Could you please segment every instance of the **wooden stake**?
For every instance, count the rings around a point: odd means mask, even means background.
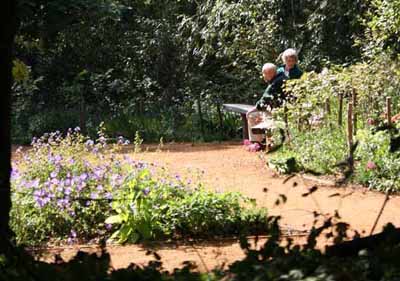
[[[343,112],[343,94],[339,94],[339,105],[338,120],[338,125],[341,126],[342,126],[342,120],[343,116],[342,118]]]
[[[329,98],[326,98],[325,101],[325,115],[324,117],[326,122],[329,123],[329,116],[331,113],[330,102]]]
[[[352,100],[353,120],[353,135],[356,135],[357,127],[357,115],[356,111],[357,103],[357,94],[355,89],[353,88],[352,96]]]
[[[349,167],[352,171],[353,169],[353,132],[354,134],[353,125],[353,103],[351,102],[349,102],[348,107],[347,121],[348,121],[347,135],[347,139],[349,151]]]
[[[326,114],[330,115],[329,114],[331,113],[330,103],[330,99],[328,98],[326,98],[325,103],[325,110]]]
[[[243,139],[249,139],[248,121],[246,114],[241,114],[242,120],[242,135]]]
[[[386,108],[387,122],[389,126],[390,126],[392,122],[391,121],[392,116],[391,111],[391,97],[387,97],[386,100]]]
[[[289,142],[290,144],[291,138],[289,131],[288,114],[288,110],[285,104],[284,109],[284,116],[285,128],[285,132],[287,136],[288,140],[288,144]]]
[[[298,131],[301,132],[302,130],[302,124],[301,115],[301,111],[299,111],[299,115],[297,121],[298,125],[297,123],[298,127]]]

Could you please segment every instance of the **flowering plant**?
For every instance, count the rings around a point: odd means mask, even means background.
[[[111,213],[112,209],[110,205],[116,191],[121,185],[126,174],[133,173],[137,166],[125,166],[111,154],[103,154],[98,151],[107,147],[106,140],[103,136],[96,142],[81,136],[79,128],[69,130],[65,138],[60,132],[46,134],[40,138],[34,138],[32,142],[32,148],[26,152],[17,151],[17,159],[14,163],[11,177],[13,193],[12,197],[13,207],[11,214],[11,224],[16,234],[19,242],[30,243],[47,240],[51,237],[62,239],[66,238],[71,242],[77,241],[80,236],[89,239],[106,235],[110,230],[110,226],[103,223],[105,219]],[[134,163],[129,158],[127,163]]]
[[[161,173],[161,169],[152,164],[136,161],[128,155],[113,153],[122,145],[128,145],[127,141],[121,138],[117,138],[117,144],[109,146],[107,137],[101,134],[96,142],[81,135],[79,128],[69,131],[64,138],[60,132],[50,133],[32,141],[32,148],[26,151],[18,150],[12,171],[13,207],[11,213],[11,225],[17,237],[17,242],[34,245],[40,242],[68,242],[72,243],[94,241],[111,237],[121,242],[173,237],[189,234],[197,237],[206,234],[237,234],[241,230],[252,225],[254,232],[265,224],[265,209],[243,209],[243,202],[252,204],[250,200],[236,193],[224,193],[218,194],[204,189],[200,183],[196,187],[189,181],[178,176],[172,177]]]

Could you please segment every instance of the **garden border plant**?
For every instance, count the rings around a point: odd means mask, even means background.
[[[16,235],[18,243],[33,245],[40,243],[71,243],[95,241],[106,239],[121,242],[138,242],[152,240],[190,237],[191,238],[210,238],[218,236],[228,236],[249,233],[255,234],[265,231],[266,209],[255,207],[255,201],[235,192],[220,193],[207,190],[201,183],[194,183],[188,178],[168,175],[161,167],[132,159],[129,155],[124,155],[121,150],[123,145],[128,145],[129,141],[121,137],[116,144],[108,144],[106,136],[100,130],[98,139],[94,141],[85,137],[80,132],[80,128],[68,131],[65,137],[59,132],[50,133],[33,140],[31,149],[17,151],[12,173],[13,205],[11,213],[11,225]],[[137,147],[128,146],[137,154]]]

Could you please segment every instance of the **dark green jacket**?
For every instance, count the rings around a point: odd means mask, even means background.
[[[286,78],[289,79],[297,79],[301,77],[303,73],[303,71],[299,68],[297,64],[293,67],[293,68],[289,70],[289,77]],[[279,67],[277,71],[279,73],[285,73],[285,65]]]
[[[266,109],[268,105],[270,108],[274,108],[279,107],[282,103],[284,99],[284,94],[282,88],[283,82],[287,79],[284,73],[277,73],[277,74],[274,79],[270,82],[269,86],[267,87],[259,101],[257,101],[256,105],[257,109],[261,111]]]

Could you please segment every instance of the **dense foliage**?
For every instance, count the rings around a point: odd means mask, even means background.
[[[308,171],[319,174],[329,174],[334,173],[337,169],[337,164],[345,159],[347,150],[345,135],[343,131],[337,129],[333,130],[328,127],[317,131],[312,130],[307,132],[297,132],[297,134],[293,136],[293,141],[287,144],[277,153],[271,155],[268,160],[271,167],[284,174],[299,171]]]
[[[137,242],[147,240],[190,237],[207,237],[235,235],[265,231],[266,210],[256,208],[253,201],[236,193],[217,193],[207,190],[199,183],[192,183],[190,179],[182,178],[178,175],[171,177],[160,168],[153,165],[137,161],[128,155],[120,156],[122,145],[128,145],[129,141],[118,137],[118,142],[110,147],[102,134],[96,142],[82,136],[78,128],[74,131],[70,130],[64,138],[58,131],[33,140],[33,148],[27,151],[20,151],[17,156],[18,160],[14,163],[12,176],[13,206],[11,213],[11,225],[16,235],[18,243],[29,244],[67,242],[71,243],[93,241],[110,238],[122,242]]]
[[[248,0],[233,1],[221,0],[195,1],[191,0],[175,1],[74,0],[67,3],[59,0],[43,1],[19,0],[19,15],[21,24],[16,42],[13,130],[14,142],[28,142],[32,136],[38,136],[46,132],[78,125],[86,132],[94,134],[97,125],[104,120],[110,134],[122,134],[131,137],[139,130],[146,141],[178,139],[186,140],[228,138],[237,135],[238,120],[223,112],[221,105],[225,102],[239,102],[252,103],[258,98],[265,86],[259,77],[262,64],[268,61],[279,61],[278,56],[285,48],[294,47],[300,50],[301,66],[309,70],[320,70],[327,62],[342,63],[360,59],[361,47],[352,47],[356,39],[363,37],[365,28],[361,20],[367,16],[369,1],[327,1],[306,0],[300,1],[264,0],[260,1]]]

